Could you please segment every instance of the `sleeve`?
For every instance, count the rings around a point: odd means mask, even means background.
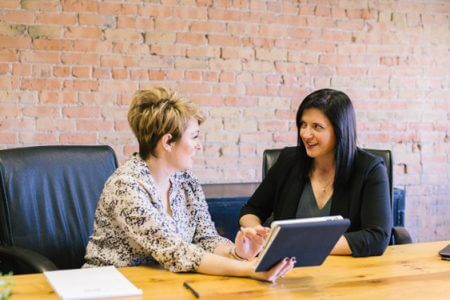
[[[286,162],[291,160],[287,158],[286,150],[282,150],[278,159],[271,169],[269,170],[267,175],[250,198],[247,203],[243,206],[240,212],[240,218],[247,214],[252,214],[257,216],[261,221],[263,223],[269,218],[273,211],[277,187],[278,182],[284,179],[281,179],[283,173],[286,173]]]
[[[352,251],[352,256],[357,257],[361,257],[378,255],[382,255],[388,245],[392,228],[392,218],[390,205],[389,184],[386,169],[383,163],[379,163],[370,171],[363,185],[360,214],[361,224],[361,230],[352,232],[348,232],[344,234]]]
[[[161,216],[161,212],[153,205],[148,192],[139,183],[123,178],[118,180],[114,183],[116,191],[114,195],[116,202],[114,209],[115,218],[118,224],[128,236],[127,239],[131,247],[138,248],[145,252],[144,255],[150,255],[164,268],[174,272],[181,272],[196,271],[205,252],[201,247],[184,241],[177,233],[170,229],[171,227],[167,220]]]
[[[207,204],[202,191],[201,194],[203,195],[198,198],[198,204],[196,208],[196,215],[197,227],[195,231],[194,239],[193,243],[200,246],[205,250],[209,252],[213,253],[216,248],[221,244],[233,244],[230,240],[219,235],[217,231],[208,209],[208,204]]]
[[[197,226],[193,240],[193,243],[197,245],[206,251],[213,253],[216,248],[221,244],[232,244],[232,242],[226,238],[220,236],[217,231],[210,215],[203,191],[199,183],[195,180],[192,184],[192,190],[193,202],[195,214],[196,222]]]

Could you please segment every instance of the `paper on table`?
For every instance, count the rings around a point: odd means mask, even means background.
[[[106,298],[129,297],[142,296],[142,290],[137,288],[121,273],[113,266],[102,267],[81,269],[54,271],[43,272],[49,282],[58,295],[63,299],[91,299]]]

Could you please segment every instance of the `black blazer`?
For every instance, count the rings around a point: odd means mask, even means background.
[[[383,254],[388,244],[392,227],[392,219],[390,206],[389,183],[386,168],[382,159],[358,148],[355,158],[350,178],[346,184],[335,187],[332,199],[330,215],[341,215],[345,218],[349,218],[352,224],[344,235],[347,240],[352,251],[352,255],[356,257],[379,255]],[[295,218],[298,205],[307,177],[306,171],[300,161],[298,147],[289,147],[282,150],[277,161],[269,171],[266,177],[246,204],[241,210],[240,216],[251,214],[258,216],[263,223],[273,214],[274,220]]]

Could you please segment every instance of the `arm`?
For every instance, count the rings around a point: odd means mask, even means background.
[[[138,256],[143,257],[150,256],[166,269],[176,272],[181,272],[194,271],[198,266],[205,252],[205,250],[198,246],[184,240],[172,221],[158,205],[153,192],[131,178],[121,178],[113,183],[115,187],[109,195],[111,199],[112,215],[111,223],[115,223],[118,227],[116,234],[125,236],[124,243],[128,244]]]
[[[392,226],[392,220],[390,204],[389,185],[386,170],[383,164],[379,163],[370,171],[364,181],[361,196],[360,212],[361,230],[353,232],[348,232],[344,234],[354,257],[358,257],[376,255],[382,255],[388,244]]]
[[[201,262],[197,270],[200,273],[215,275],[220,275],[244,277],[248,277],[264,281],[275,282],[278,278],[283,276],[289,272],[292,269],[296,262],[295,258],[281,260],[278,264],[266,272],[255,272],[254,262],[248,261],[240,261],[234,260],[213,254],[206,253],[203,257]]]
[[[261,221],[259,217],[253,214],[246,214],[242,216],[239,221],[240,225],[244,227],[255,227],[260,226],[262,222]]]

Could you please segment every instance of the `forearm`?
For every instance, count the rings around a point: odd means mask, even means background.
[[[220,243],[215,249],[213,253],[213,254],[229,258],[233,259],[233,258],[230,254],[230,250],[232,250],[234,246],[233,244],[227,243]]]
[[[261,220],[255,215],[251,214],[247,214],[241,217],[239,222],[241,226],[246,227],[255,227],[259,225],[261,225]]]
[[[334,247],[331,252],[332,255],[351,255],[352,253],[352,252],[348,243],[347,239],[342,235]]]
[[[236,260],[221,256],[216,254],[206,253],[203,257],[198,268],[197,267],[197,272],[206,274],[215,275],[223,275],[230,276],[247,277],[253,275],[252,264],[249,262],[245,262]]]

